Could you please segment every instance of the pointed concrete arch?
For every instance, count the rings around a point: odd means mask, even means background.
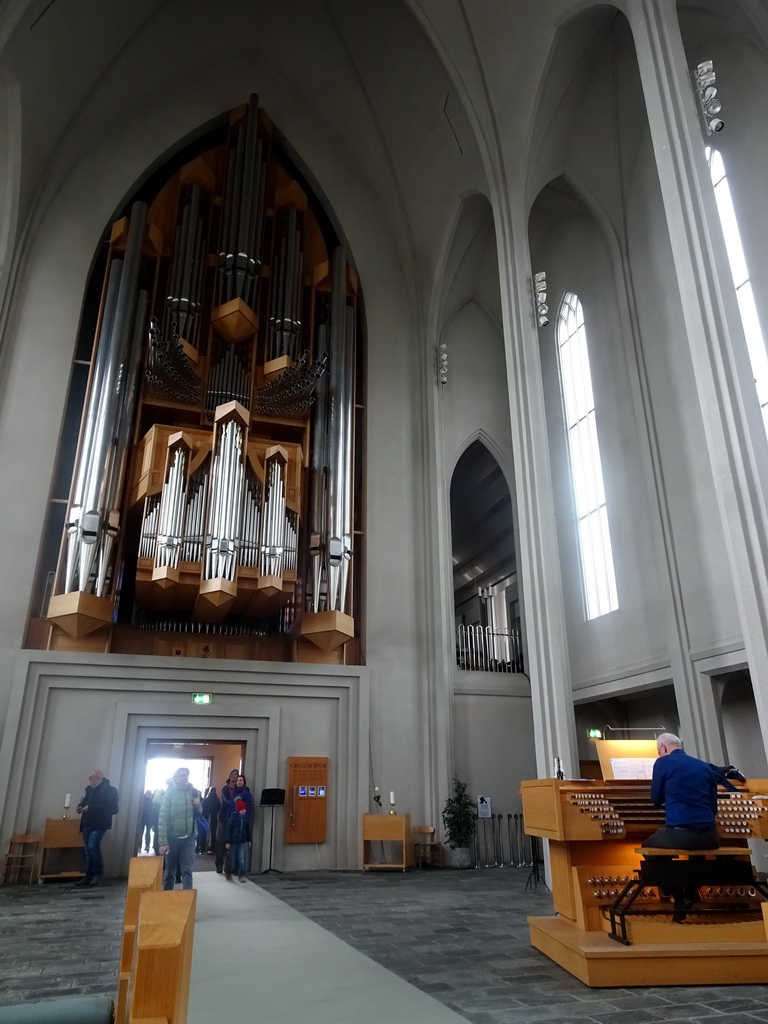
[[[514,480],[514,472],[509,453],[504,453],[495,439],[482,429],[478,429],[467,437],[459,449],[457,449],[448,467],[449,471],[448,485],[449,491],[452,484],[457,466],[463,455],[477,442],[483,445],[497,464],[502,472],[514,506],[515,491]]]

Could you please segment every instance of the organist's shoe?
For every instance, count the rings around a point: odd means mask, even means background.
[[[678,923],[682,923],[686,918],[687,913],[692,910],[695,900],[686,898],[687,899],[676,899],[674,902],[674,910],[672,917],[673,922]]]

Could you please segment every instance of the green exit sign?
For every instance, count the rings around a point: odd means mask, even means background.
[[[593,728],[587,730],[588,738],[593,739],[602,739],[602,731],[599,729]]]
[[[212,695],[209,693],[194,693],[192,696],[192,703],[199,705],[206,705],[211,704],[212,700]]]

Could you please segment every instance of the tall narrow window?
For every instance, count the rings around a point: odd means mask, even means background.
[[[618,608],[618,601],[593,396],[586,335],[582,306],[576,294],[566,293],[560,308],[556,332],[562,392],[579,541],[586,614],[587,619],[593,619]]]
[[[722,157],[717,150],[707,147],[707,157],[732,276],[736,290],[739,308],[765,429],[768,435],[768,357],[758,316],[747,266]]]

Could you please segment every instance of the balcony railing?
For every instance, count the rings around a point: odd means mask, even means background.
[[[457,664],[461,669],[473,671],[504,672],[524,672],[524,667],[519,632],[515,630],[495,630],[489,627],[458,625],[456,633],[456,652]]]

